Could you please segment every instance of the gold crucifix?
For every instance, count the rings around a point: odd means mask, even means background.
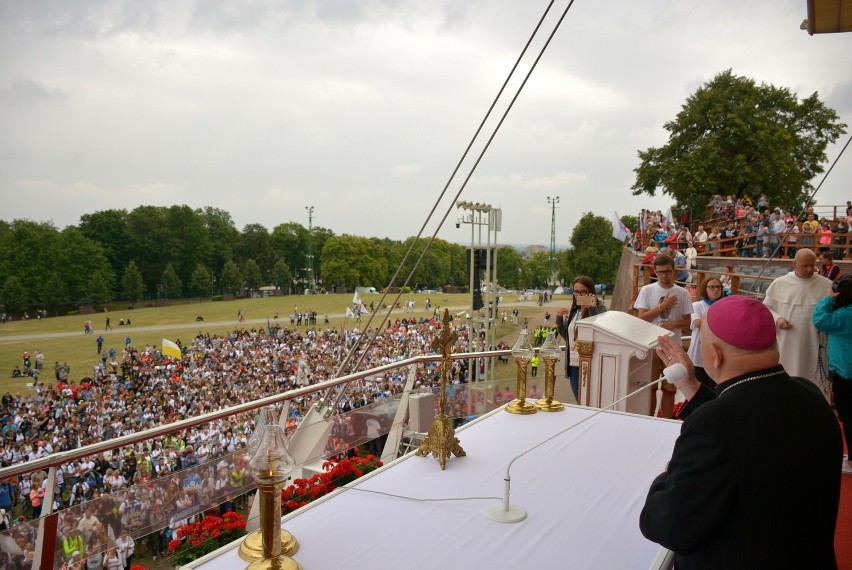
[[[452,454],[459,458],[466,455],[454,433],[452,423],[446,413],[446,388],[449,378],[453,349],[459,335],[451,326],[452,319],[448,309],[445,309],[442,320],[442,329],[439,335],[432,343],[432,348],[441,354],[441,377],[439,397],[439,411],[426,437],[416,453],[419,456],[426,456],[430,453],[439,460],[441,470],[445,469],[447,458]]]

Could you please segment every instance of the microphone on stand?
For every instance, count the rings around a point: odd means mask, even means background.
[[[528,516],[524,508],[516,504],[510,504],[509,500],[510,494],[510,469],[514,462],[528,453],[588,420],[652,386],[657,385],[656,395],[657,399],[655,414],[660,410],[662,398],[662,381],[666,380],[673,383],[686,379],[687,371],[681,363],[675,363],[664,369],[660,378],[646,385],[598,410],[586,417],[551,436],[515,457],[509,462],[504,479],[503,499],[501,503],[489,505],[485,510],[486,515],[493,520],[500,522],[520,522]]]

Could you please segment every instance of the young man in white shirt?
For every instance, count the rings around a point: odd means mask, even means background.
[[[638,311],[638,317],[673,332],[677,341],[681,341],[681,332],[683,328],[689,326],[692,309],[692,301],[688,292],[684,288],[674,284],[675,274],[674,260],[666,255],[658,255],[653,263],[658,281],[645,286],[640,291],[634,306]]]

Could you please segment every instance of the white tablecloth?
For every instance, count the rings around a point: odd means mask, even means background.
[[[295,558],[306,570],[347,569],[450,569],[500,568],[647,569],[661,548],[643,538],[638,528],[638,519],[649,485],[669,460],[680,423],[605,411],[517,460],[511,470],[511,502],[527,509],[528,519],[518,523],[498,523],[484,515],[484,508],[502,498],[504,473],[511,459],[567,427],[592,414],[594,410],[569,406],[564,412],[518,416],[499,410],[456,432],[468,456],[449,459],[442,473],[436,459],[408,456],[361,480],[356,487],[423,499],[431,498],[496,497],[491,499],[432,502],[418,502],[348,489],[286,520],[283,527],[293,533],[302,545]],[[196,566],[205,570],[232,570],[246,566],[233,547]]]

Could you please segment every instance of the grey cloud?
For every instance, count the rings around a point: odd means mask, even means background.
[[[852,81],[848,81],[844,83],[839,83],[835,85],[824,95],[826,104],[837,112],[842,117],[852,115]],[[822,92],[820,95],[823,96]]]
[[[0,90],[0,100],[8,104],[18,106],[31,106],[55,103],[61,102],[67,99],[68,95],[64,90],[46,85],[42,82],[37,80],[26,78],[17,78],[8,85]]]

